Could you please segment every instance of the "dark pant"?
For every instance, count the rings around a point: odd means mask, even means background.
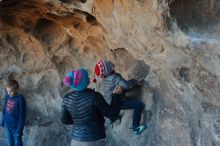
[[[71,142],[71,146],[106,146],[105,141],[105,139],[94,141],[86,141],[88,142],[84,141],[77,141],[72,139]]]
[[[142,111],[144,108],[144,104],[141,102],[137,100],[131,99],[126,99],[122,102],[121,107],[121,109],[134,109],[133,117],[132,128],[134,129],[139,126],[140,126],[141,115]]]
[[[16,131],[17,130],[12,130],[6,127],[5,129],[8,143],[8,146],[22,146],[23,145],[22,142],[22,135],[18,135]]]

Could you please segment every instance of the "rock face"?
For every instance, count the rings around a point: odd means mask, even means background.
[[[110,59],[116,66],[116,70],[126,78],[145,78],[147,84],[136,90],[131,91],[136,96],[142,98],[146,105],[145,109],[153,112],[152,120],[148,122],[148,129],[139,136],[133,136],[129,128],[131,124],[132,111],[122,111],[123,117],[121,123],[116,123],[113,128],[107,127],[107,141],[109,146],[178,146],[216,146],[220,144],[220,65],[219,26],[220,22],[219,17],[220,2],[215,0],[100,0],[1,0],[0,4],[0,82],[1,104],[5,91],[5,85],[8,78],[16,78],[21,85],[21,92],[27,100],[28,115],[24,135],[24,141],[26,146],[65,146],[70,144],[70,127],[62,125],[59,118],[62,97],[67,91],[61,83],[64,76],[68,70],[82,66],[88,69],[92,80],[93,76],[93,68],[96,62],[101,59]],[[102,82],[89,85],[102,93]],[[1,131],[0,146],[6,145],[4,132]]]

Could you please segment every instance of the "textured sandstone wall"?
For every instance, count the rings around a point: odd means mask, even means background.
[[[26,98],[28,105],[28,114],[24,137],[25,145],[32,146],[65,146],[70,144],[69,131],[71,127],[63,126],[59,120],[61,98],[67,91],[60,82],[68,70],[81,66],[88,68],[91,78],[93,78],[93,66],[99,59],[111,59],[116,65],[116,70],[122,73],[127,79],[134,78],[145,78],[148,83],[142,87],[131,91],[136,96],[142,98],[146,105],[146,109],[153,110],[153,116],[148,129],[138,137],[133,136],[129,128],[131,124],[132,111],[122,112],[123,116],[121,123],[116,123],[113,128],[107,126],[108,136],[107,140],[109,146],[137,146],[178,146],[215,146],[220,145],[220,60],[219,33],[219,13],[220,3],[216,0],[162,0],[39,0],[2,0],[0,4],[0,89],[1,104],[5,91],[5,86],[7,78],[15,78],[21,83],[22,92]],[[5,136],[1,130],[0,139],[0,145],[5,145]],[[97,90],[102,92],[102,82],[96,85],[91,84],[92,88],[96,87]]]

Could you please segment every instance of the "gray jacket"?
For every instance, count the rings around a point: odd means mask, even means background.
[[[127,81],[118,73],[113,73],[112,75],[108,76],[109,77],[103,79],[104,87],[104,96],[106,101],[110,104],[112,99],[112,95],[111,97],[113,91],[116,86],[117,85],[123,87],[125,89],[129,89],[136,85],[136,81],[133,79]]]

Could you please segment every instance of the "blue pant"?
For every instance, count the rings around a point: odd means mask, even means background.
[[[5,128],[6,133],[8,144],[8,146],[22,146],[23,145],[22,142],[22,135],[18,135],[16,131],[17,130],[12,130],[6,127]]]
[[[137,100],[131,99],[124,99],[126,100],[122,102],[121,109],[134,109],[133,117],[132,128],[134,129],[139,126],[140,126],[141,115],[142,111],[144,108],[144,104],[141,102]]]

